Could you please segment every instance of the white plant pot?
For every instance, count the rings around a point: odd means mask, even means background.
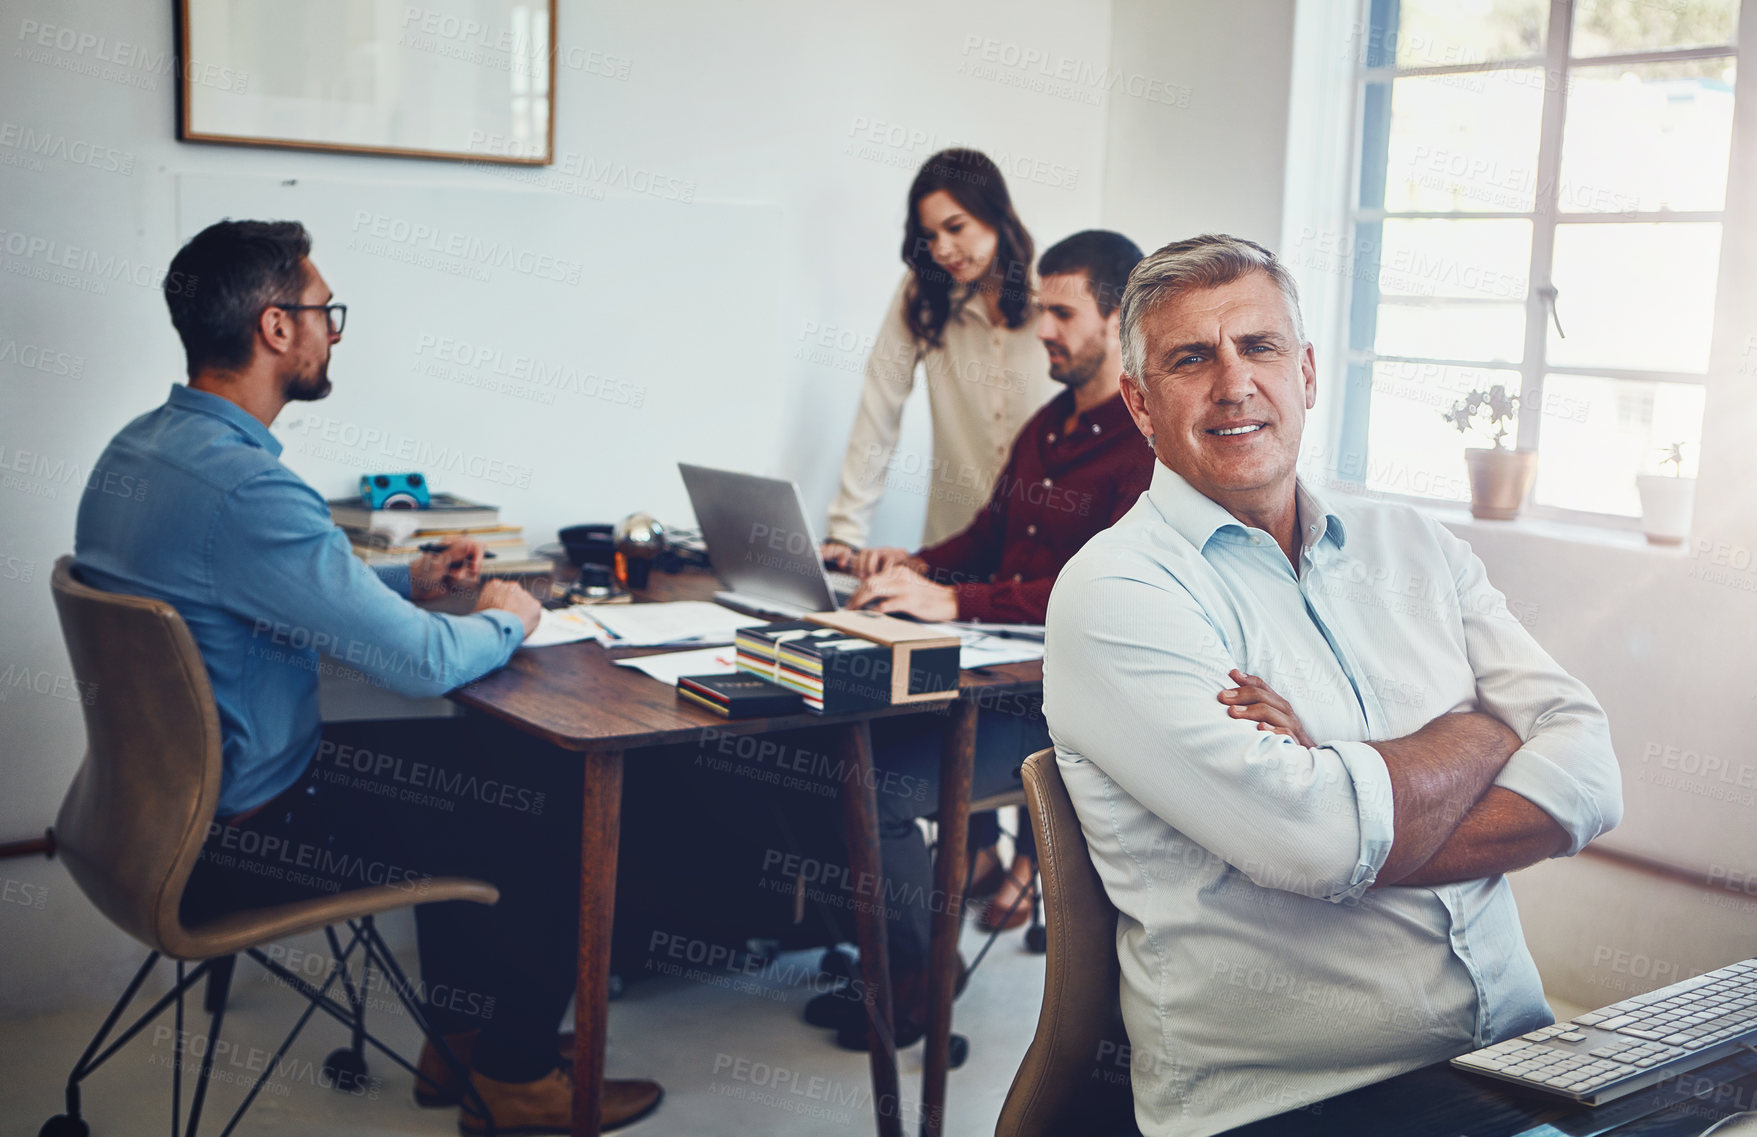
[[[1643,528],[1649,542],[1658,545],[1681,545],[1689,536],[1696,479],[1660,475],[1644,474],[1637,476],[1637,486],[1642,506]]]

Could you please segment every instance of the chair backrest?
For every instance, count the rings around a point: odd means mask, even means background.
[[[189,946],[178,912],[184,888],[217,807],[222,766],[220,723],[211,687],[200,652],[179,613],[164,601],[99,591],[75,579],[72,556],[58,559],[50,582],[85,717],[88,740],[86,756],[65,798],[56,823],[57,850],[77,883],[104,915],[151,948],[182,958]]]
[[[1009,1090],[997,1126],[996,1137],[1051,1137],[1058,1134],[1133,1131],[1130,1055],[1119,1009],[1120,970],[1115,937],[1118,916],[1092,863],[1081,827],[1060,775],[1053,749],[1041,750],[1027,759],[1021,773],[1036,837],[1047,934],[1045,987],[1036,1033]]]

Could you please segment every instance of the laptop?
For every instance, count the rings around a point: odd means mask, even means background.
[[[713,565],[727,591],[715,594],[718,601],[747,612],[795,618],[806,613],[841,608],[859,585],[850,574],[826,572],[820,557],[820,545],[806,517],[795,482],[681,463],[679,468]]]

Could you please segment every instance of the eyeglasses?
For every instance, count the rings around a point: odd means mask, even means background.
[[[333,303],[328,305],[282,304],[272,304],[267,307],[277,308],[287,311],[320,310],[325,312],[330,334],[341,335],[345,324],[347,305]]]

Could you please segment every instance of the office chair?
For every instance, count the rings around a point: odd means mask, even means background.
[[[416,1068],[365,1029],[365,998],[375,964],[426,1038],[468,1087],[468,1073],[426,1018],[415,990],[372,923],[376,914],[414,904],[413,893],[394,885],[379,885],[233,914],[186,927],[179,916],[184,889],[215,813],[221,776],[219,716],[202,658],[177,610],[160,600],[102,592],[78,581],[70,556],[56,562],[50,583],[76,680],[91,697],[82,702],[88,737],[88,750],[67,794],[55,825],[57,849],[78,886],[111,922],[152,949],[74,1067],[66,1085],[66,1111],[44,1123],[39,1137],[86,1137],[90,1129],[80,1115],[80,1083],[175,1002],[177,1051],[172,1064],[172,1133],[181,1127],[185,991],[204,978],[211,1019],[184,1134],[197,1132],[219,1039],[235,954],[243,952],[308,1001],[308,1006],[253,1083],[225,1130],[230,1134],[314,1012],[321,1010],[350,1029],[350,1045],[331,1053],[323,1068],[336,1087],[350,1092],[364,1083],[368,1042],[421,1079]],[[333,960],[322,986],[315,986],[260,950],[266,943],[322,928]],[[175,986],[99,1052],[162,955],[177,962]],[[432,879],[419,902],[463,900],[493,905],[499,892],[484,881],[455,877]],[[486,1119],[489,1111],[473,1089],[467,1089],[465,1108]],[[362,956],[358,986],[348,966],[357,948]],[[334,927],[343,923],[352,934],[344,945]],[[346,1004],[329,994],[339,980]]]
[[[1035,1034],[1008,1091],[996,1129],[996,1137],[1051,1137],[1071,1133],[1135,1134],[1128,1043],[1119,1008],[1120,972],[1115,937],[1118,916],[1090,859],[1084,836],[1061,778],[1053,749],[1041,750],[1026,760],[1022,772],[1027,806],[1038,844],[1040,884],[1047,913],[1047,954],[1043,1001]]]

